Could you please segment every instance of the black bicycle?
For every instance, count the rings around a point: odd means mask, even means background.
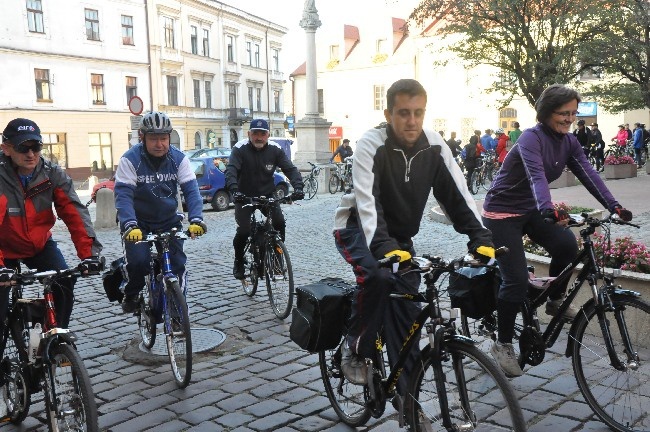
[[[400,417],[400,426],[406,421],[412,431],[526,431],[526,426],[516,394],[502,371],[488,356],[477,348],[472,340],[459,334],[456,329],[457,309],[444,310],[440,305],[437,281],[441,276],[451,272],[463,264],[464,260],[446,261],[439,257],[424,256],[413,258],[411,268],[406,272],[416,272],[424,275],[426,290],[416,296],[395,292],[390,295],[391,301],[404,301],[423,302],[425,306],[410,328],[409,333],[401,347],[399,358],[393,367],[388,370],[380,340],[374,358],[368,360],[368,385],[355,385],[346,380],[341,370],[341,348],[340,343],[336,349],[318,352],[321,374],[330,403],[341,420],[352,427],[362,426],[371,417],[378,418],[383,414],[387,399],[396,397],[396,384],[413,344],[420,343],[422,327],[426,329],[427,338],[411,376],[405,400],[401,401],[404,418]],[[399,275],[395,275],[395,284],[406,284]]]
[[[54,302],[53,285],[60,279],[100,273],[95,269],[84,275],[89,269],[82,263],[76,268],[57,271],[29,271],[21,273],[19,267],[12,278],[15,284],[11,288],[11,304],[0,343],[4,355],[0,364],[0,377],[6,388],[6,401],[9,421],[19,425],[27,416],[31,403],[31,395],[43,391],[49,431],[98,431],[98,413],[91,382],[83,361],[76,349],[77,336],[71,330],[58,327]],[[41,282],[44,296],[33,298],[24,297],[25,286]]]
[[[265,278],[269,298],[274,314],[280,319],[284,319],[290,314],[294,297],[294,286],[293,271],[288,251],[280,236],[280,232],[273,227],[271,206],[275,203],[287,203],[292,201],[290,197],[278,199],[261,196],[259,197],[249,197],[250,203],[243,206],[252,206],[256,210],[251,215],[251,231],[244,251],[244,279],[242,279],[242,286],[245,293],[251,297],[255,295],[260,277]],[[258,217],[257,213],[262,213]]]
[[[318,166],[311,162],[307,162],[311,165],[311,170],[309,174],[303,178],[304,187],[305,199],[309,200],[313,198],[316,194],[318,190],[318,182],[317,178],[322,168]]]
[[[135,312],[138,321],[139,331],[145,348],[150,349],[155,345],[157,324],[162,324],[166,340],[166,346],[175,382],[179,388],[185,388],[191,380],[192,368],[192,342],[189,313],[184,294],[177,276],[171,272],[170,251],[170,245],[173,238],[184,240],[189,236],[175,228],[170,230],[148,234],[145,240],[151,247],[155,246],[157,252],[151,251],[151,268],[150,273],[146,278],[146,286],[140,293],[138,301],[139,305]]]
[[[583,304],[578,315],[571,324],[565,356],[570,356],[578,386],[586,401],[599,418],[613,430],[629,432],[650,430],[650,416],[647,411],[650,392],[650,304],[642,300],[639,294],[615,284],[615,276],[605,274],[599,262],[591,237],[599,226],[608,240],[611,224],[638,226],[611,215],[601,220],[581,214],[582,221],[572,220],[568,226],[581,227],[582,248],[575,260],[555,278],[535,278],[530,281],[527,300],[524,304],[515,328],[515,337],[519,346],[519,363],[522,369],[527,365],[537,366],[544,360],[546,349],[552,347],[568,320],[562,316],[585,283],[591,291],[590,299]],[[549,295],[557,291],[562,282],[570,278],[581,263],[582,265],[555,317],[553,317],[543,332],[537,314],[537,309],[544,304]],[[462,324],[463,333],[473,338],[486,337],[496,340],[497,317],[495,312],[481,319],[473,320],[463,317]]]
[[[352,189],[353,185],[352,180],[352,171],[353,157],[351,156],[345,158],[344,162],[338,163],[335,164],[335,169],[331,173],[328,188],[332,195],[338,191],[342,191],[346,192]]]

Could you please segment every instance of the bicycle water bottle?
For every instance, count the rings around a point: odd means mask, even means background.
[[[41,324],[36,322],[34,328],[30,329],[29,348],[29,356],[30,362],[35,362],[40,342],[42,331]]]

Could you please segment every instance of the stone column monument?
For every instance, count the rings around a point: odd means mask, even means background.
[[[296,122],[295,126],[299,148],[295,155],[295,163],[300,169],[310,170],[307,162],[322,163],[328,162],[331,155],[329,147],[329,127],[331,123],[319,116],[318,109],[317,78],[316,51],[315,32],[321,24],[315,4],[315,0],[305,0],[303,15],[299,25],[305,30],[307,41],[306,80],[306,114],[304,118]]]

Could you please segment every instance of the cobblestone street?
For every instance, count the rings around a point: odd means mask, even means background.
[[[176,389],[167,357],[145,354],[138,349],[139,337],[136,318],[122,314],[119,305],[107,301],[99,277],[80,279],[76,286],[76,302],[70,327],[79,335],[78,349],[89,370],[100,413],[100,430],[116,432],[151,431],[342,431],[353,430],[340,422],[330,406],[321,381],[317,357],[300,350],[289,338],[290,316],[284,323],[273,316],[263,284],[252,299],[245,295],[239,282],[232,278],[234,219],[233,209],[218,214],[206,206],[205,218],[210,232],[199,240],[186,242],[190,271],[188,301],[193,328],[218,329],[227,335],[226,342],[213,350],[195,355],[192,381],[186,390]],[[526,375],[511,381],[519,394],[531,431],[607,431],[583,400],[573,376],[570,360],[563,356],[567,337],[563,334],[539,366],[526,369]],[[331,233],[334,210],[341,196],[328,194],[284,208],[287,222],[287,245],[293,265],[296,287],[327,277],[340,277],[353,282],[352,271],[335,250]],[[467,238],[456,233],[451,226],[434,222],[425,216],[416,243],[418,253],[433,253],[451,258],[465,254]],[[20,427],[7,424],[0,427],[1,432],[45,430],[42,395],[35,395],[29,416]],[[122,254],[118,229],[97,230],[108,263]],[[362,431],[398,431],[395,411],[389,405],[382,419],[372,419]],[[64,226],[59,222],[53,231],[71,266],[78,262]],[[164,343],[160,336],[155,344]]]

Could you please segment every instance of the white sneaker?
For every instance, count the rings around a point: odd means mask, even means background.
[[[564,299],[560,299],[554,300],[549,299],[546,303],[546,314],[552,316],[556,316],[558,313],[561,304],[563,303]],[[564,313],[564,317],[572,321],[579,313],[580,309],[571,303],[567,309]]]
[[[363,358],[353,353],[345,341],[341,346],[341,369],[346,379],[352,384],[363,385],[367,384],[367,366]]]
[[[501,343],[497,341],[492,346],[490,352],[503,371],[506,376],[511,377],[517,377],[523,375],[524,373],[518,363],[518,359],[513,346],[511,343]]]

